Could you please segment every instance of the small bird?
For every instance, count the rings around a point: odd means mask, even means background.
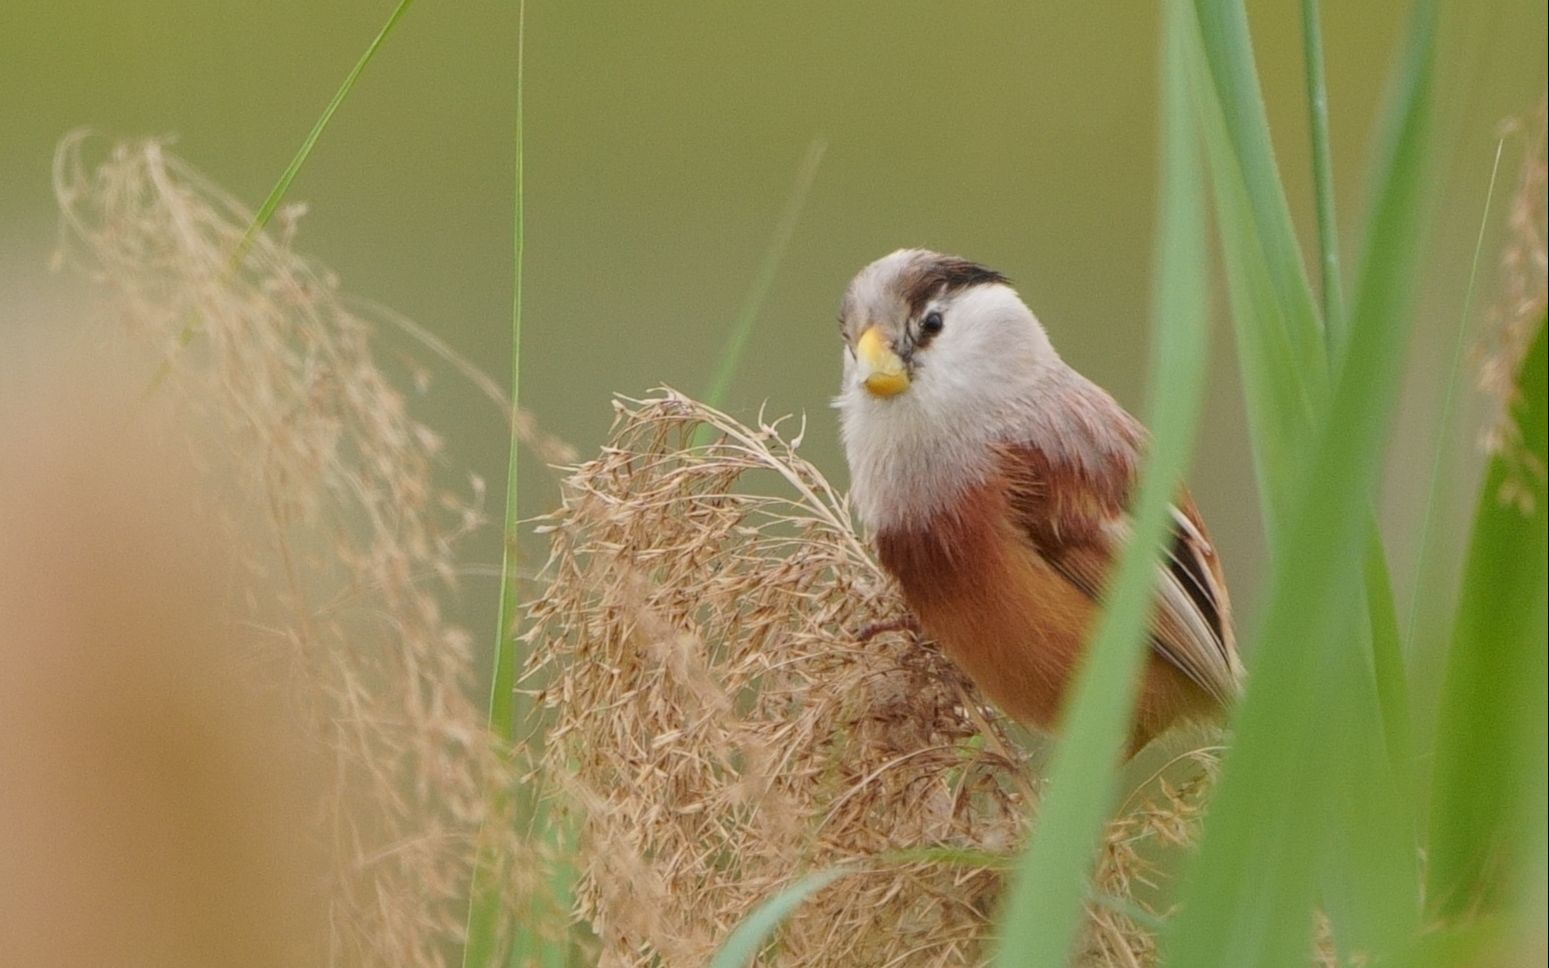
[[[874,537],[881,564],[895,577],[920,624],[992,701],[1025,725],[1047,730],[1056,726],[1115,561],[1132,528],[1127,511],[1148,434],[1110,395],[1067,365],[1055,351],[1043,327],[1002,274],[970,261],[918,248],[885,255],[855,276],[843,298],[839,324],[845,345],[843,387],[836,402],[852,481],[851,504]],[[1181,492],[1170,508],[1170,536],[1157,570],[1155,600],[1149,621],[1150,649],[1130,736],[1130,754],[1179,721],[1217,718],[1237,698],[1242,679],[1221,563],[1192,500]]]

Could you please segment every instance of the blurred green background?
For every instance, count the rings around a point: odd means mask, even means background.
[[[608,430],[611,392],[638,394],[665,383],[695,394],[706,385],[811,140],[826,139],[827,153],[727,404],[734,414],[807,412],[807,454],[838,481],[846,477],[828,404],[837,380],[836,300],[853,271],[896,246],[925,245],[966,255],[1009,273],[1068,359],[1133,409],[1142,406],[1155,168],[1157,11],[1150,3],[592,3],[534,0],[528,8],[527,277],[523,401],[549,430],[589,453]],[[0,321],[10,334],[68,326],[82,281],[45,270],[57,233],[48,172],[54,144],[71,128],[87,125],[111,137],[175,136],[177,151],[251,205],[262,199],[327,100],[393,7],[391,0],[58,2],[6,0],[0,18]],[[290,200],[311,203],[296,245],[339,272],[345,290],[403,310],[503,382],[508,365],[516,4],[481,0],[452,4],[422,0],[372,64],[293,187]],[[1445,4],[1441,71],[1442,154],[1432,198],[1437,210],[1418,335],[1383,508],[1402,591],[1466,277],[1501,119],[1531,111],[1545,85],[1545,6],[1538,0]],[[1330,2],[1324,12],[1338,197],[1344,224],[1359,225],[1371,128],[1407,2]],[[1261,556],[1257,508],[1234,366],[1223,321],[1193,489],[1225,554],[1238,602],[1251,604]],[[1305,244],[1314,238],[1297,5],[1249,4],[1279,157]],[[452,373],[444,372],[418,411],[448,438],[448,472],[477,471],[500,493],[506,439],[499,414]],[[1522,144],[1508,140],[1474,316],[1482,326],[1497,285],[1496,253]],[[1471,395],[1459,426],[1453,508],[1471,504],[1472,434],[1484,405]],[[539,514],[556,496],[553,477],[528,460],[522,510]],[[499,560],[493,528],[467,554],[471,562]]]

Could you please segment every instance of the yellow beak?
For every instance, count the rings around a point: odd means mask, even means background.
[[[878,326],[872,326],[863,332],[856,346],[856,354],[860,380],[869,392],[880,397],[891,397],[907,389],[910,381],[903,362],[887,343]]]

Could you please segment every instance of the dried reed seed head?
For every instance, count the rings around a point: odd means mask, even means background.
[[[441,489],[434,479],[440,437],[411,416],[408,400],[372,356],[373,322],[340,294],[331,273],[288,248],[298,209],[282,212],[279,231],[243,239],[252,214],[155,142],[116,146],[94,167],[83,160],[84,138],[76,135],[61,145],[54,176],[63,216],[63,255],[103,286],[106,314],[120,326],[102,335],[113,353],[135,353],[159,370],[142,405],[169,416],[210,503],[215,539],[235,551],[228,596],[233,619],[254,630],[250,666],[292,675],[294,712],[332,764],[333,778],[311,830],[333,855],[330,877],[313,903],[328,914],[325,937],[316,940],[332,964],[444,965],[462,935],[469,875],[481,841],[518,873],[501,881],[512,905],[544,867],[492,791],[511,787],[513,769],[489,743],[472,684],[468,636],[444,618],[441,599],[457,571],[456,539],[485,520],[475,498]]]
[[[87,168],[75,139],[63,146],[56,174],[70,252],[106,285],[125,334],[169,365],[155,400],[181,419],[195,467],[233,482],[220,492],[222,538],[241,551],[234,600],[273,662],[299,669],[312,685],[301,712],[336,764],[320,824],[336,857],[326,899],[331,960],[344,963],[441,964],[459,936],[469,869],[480,846],[507,860],[501,887],[530,920],[562,931],[567,918],[529,906],[554,859],[544,851],[563,836],[525,840],[488,792],[530,768],[555,803],[576,810],[582,876],[575,915],[596,933],[601,964],[699,964],[753,906],[805,869],[847,862],[858,871],[819,895],[782,933],[788,964],[959,964],[978,960],[1000,885],[1000,863],[984,857],[954,864],[885,855],[929,845],[1003,854],[1017,847],[1031,792],[1024,754],[968,684],[934,648],[903,630],[860,635],[908,617],[852,524],[844,501],[771,422],[749,428],[674,394],[620,405],[612,442],[566,480],[562,507],[540,525],[553,541],[546,593],[533,604],[523,689],[540,691],[549,726],[541,763],[507,762],[483,742],[482,713],[467,697],[467,637],[442,618],[437,590],[455,571],[454,539],[482,519],[477,507],[433,485],[437,436],[411,419],[405,399],[371,358],[369,322],[340,298],[330,274],[289,251],[288,234],[256,236],[244,261],[232,264],[250,214],[156,144],[117,148],[101,166]],[[1113,825],[1097,883],[1147,910],[1135,888],[1157,878],[1147,846],[1190,838],[1198,790],[1169,791]],[[1083,960],[1090,964],[1144,964],[1152,941],[1116,907],[1094,907]],[[708,449],[688,446],[702,422],[719,434]]]
[[[537,694],[549,723],[545,776],[577,810],[581,832],[579,912],[599,937],[603,965],[702,964],[737,922],[802,871],[844,864],[857,870],[806,903],[780,935],[781,963],[796,965],[957,965],[979,961],[1001,884],[1001,862],[1019,844],[1032,791],[1024,754],[995,713],[932,644],[911,633],[902,601],[853,527],[845,501],[771,421],[748,427],[672,392],[643,401],[620,401],[610,443],[565,479],[562,506],[540,524],[552,539],[547,592],[534,606],[523,687]],[[1203,783],[1155,794],[1112,825],[1098,886],[1144,906],[1134,888],[1162,876],[1149,859],[1153,846],[1192,838]],[[1093,908],[1084,964],[1144,964],[1155,948],[1143,930],[1115,908]],[[966,864],[889,856],[921,848],[968,850]],[[707,447],[689,445],[702,423],[715,433]]]
[[[1483,442],[1486,451],[1505,457],[1509,470],[1498,499],[1531,514],[1535,482],[1543,482],[1547,472],[1541,461],[1522,444],[1516,416],[1518,372],[1549,306],[1549,256],[1546,252],[1546,209],[1549,205],[1549,170],[1546,166],[1546,121],[1549,117],[1549,99],[1541,98],[1534,116],[1510,123],[1508,130],[1524,134],[1524,154],[1508,217],[1508,241],[1502,256],[1502,290],[1482,352],[1479,368],[1479,385],[1497,404],[1496,418],[1484,429]]]

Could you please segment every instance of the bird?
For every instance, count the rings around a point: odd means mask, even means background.
[[[1106,392],[1061,359],[1042,324],[1002,273],[969,260],[924,249],[900,249],[864,267],[846,287],[838,317],[844,345],[842,388],[834,402],[851,477],[850,506],[874,540],[877,555],[922,629],[989,699],[1016,721],[1040,731],[1055,731],[1103,602],[1105,585],[1133,528],[1128,509],[1149,438],[1145,428]],[[1169,531],[1156,569],[1154,597],[1148,620],[1149,650],[1129,733],[1129,757],[1177,723],[1223,719],[1242,690],[1243,675],[1221,559],[1187,490],[1180,488],[1168,509]]]

